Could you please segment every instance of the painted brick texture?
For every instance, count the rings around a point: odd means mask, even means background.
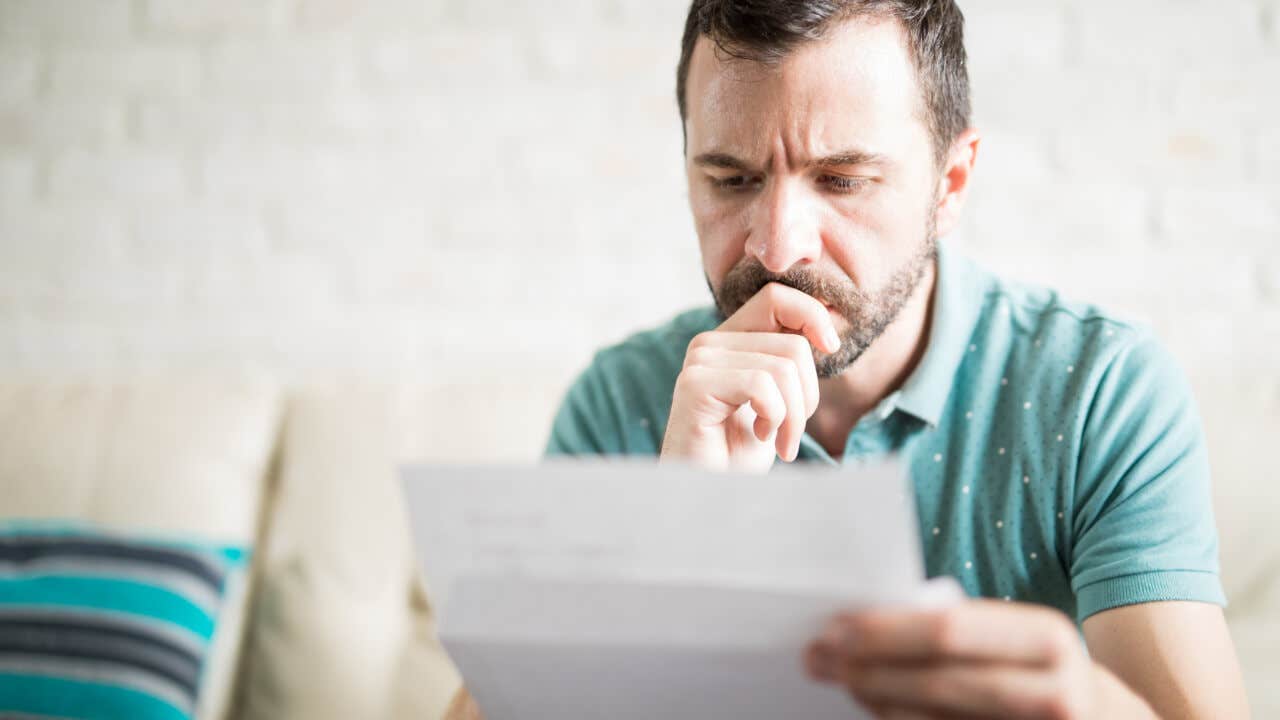
[[[430,377],[441,383],[503,377],[517,367],[535,381],[562,385],[599,346],[707,298],[686,201],[672,83],[686,0],[523,0],[499,3],[324,0],[0,0],[0,371],[99,372],[255,365],[284,376],[333,371]],[[1135,0],[1103,6],[1082,0],[967,0],[977,122],[987,135],[961,242],[971,254],[1012,275],[1054,286],[1153,323],[1206,394],[1280,387],[1280,35],[1275,0]]]

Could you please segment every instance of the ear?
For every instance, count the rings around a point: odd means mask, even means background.
[[[982,135],[974,128],[969,128],[961,133],[953,143],[947,160],[938,181],[937,197],[939,198],[935,214],[936,229],[939,237],[944,237],[952,233],[959,224],[963,207],[968,194],[979,147]]]

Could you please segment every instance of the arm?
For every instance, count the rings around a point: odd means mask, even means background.
[[[1153,717],[1156,711],[1168,718],[1245,718],[1249,713],[1235,654],[1219,606],[1224,600],[1217,574],[1217,544],[1209,490],[1209,467],[1201,428],[1188,385],[1172,361],[1150,338],[1134,337],[1110,359],[1091,395],[1077,471],[1068,560],[1088,654],[1071,619],[1054,609],[977,599],[940,612],[883,610],[840,616],[808,653],[809,668],[817,678],[845,685],[855,697],[873,707],[945,717],[955,711],[987,717],[1114,718]]]
[[[1249,716],[1239,667],[1220,607],[1225,601],[1218,578],[1217,537],[1211,508],[1210,469],[1202,430],[1189,383],[1168,354],[1148,337],[1128,345],[1113,361],[1099,384],[1081,452],[1071,567],[1084,633],[1093,657],[1148,700],[1165,718]]]
[[[1237,660],[1220,609],[1207,603],[1183,602],[1146,603],[1098,613],[1084,623],[1088,654],[1068,618],[1055,610],[1031,605],[974,599],[944,610],[876,610],[839,616],[809,651],[805,662],[816,680],[843,684],[856,699],[881,714],[910,713],[910,717],[941,718],[960,716],[1086,720],[1157,718],[1172,720],[1191,718],[1234,720],[1250,717]]]
[[[1163,720],[1189,718],[1248,718],[1250,714],[1237,659],[1221,609],[1208,603],[1185,602],[1156,602],[1117,608],[1096,614],[1084,622],[1083,629],[1092,658],[1147,700]]]
[[[806,652],[806,668],[815,680],[844,686],[853,698],[880,717],[944,719],[966,717],[1066,720],[1151,720],[1157,717],[1147,702],[1087,654],[1073,623],[1059,611],[1036,605],[987,600],[972,600],[940,610],[872,610],[838,615]]]

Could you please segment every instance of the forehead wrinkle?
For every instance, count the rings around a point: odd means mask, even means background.
[[[826,38],[797,47],[776,62],[760,63],[716,56],[714,44],[706,37],[701,38],[692,64],[690,90],[695,90],[699,77],[704,91],[692,97],[689,121],[696,126],[688,148],[693,154],[713,150],[730,154],[760,168],[803,167],[815,159],[856,148],[891,154],[899,150],[892,137],[880,138],[878,129],[893,127],[884,123],[894,121],[882,111],[906,99],[906,113],[919,123],[922,103],[911,58],[862,48],[882,48],[886,36],[904,38],[904,29],[891,21],[882,33],[883,23],[863,20],[836,27]],[[858,33],[858,44],[831,54],[831,45],[849,43],[847,33]],[[832,79],[845,90],[832,94]]]

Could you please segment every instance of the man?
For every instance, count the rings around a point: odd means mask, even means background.
[[[676,90],[684,126],[690,203],[715,308],[691,311],[600,353],[570,391],[555,421],[547,453],[652,455],[711,468],[767,471],[777,462],[850,463],[894,453],[908,466],[917,494],[928,574],[954,575],[973,599],[951,609],[925,612],[889,608],[837,617],[804,658],[815,680],[840,684],[881,717],[1234,718],[1249,714],[1233,649],[1224,621],[1204,442],[1188,385],[1151,336],[1096,309],[991,277],[937,241],[957,228],[981,139],[970,125],[962,14],[951,0],[694,0],[687,22]]]

